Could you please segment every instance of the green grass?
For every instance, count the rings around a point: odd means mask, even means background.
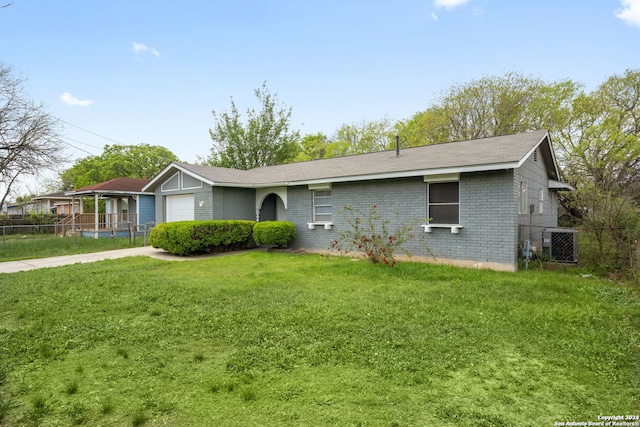
[[[88,237],[57,237],[49,235],[29,235],[25,236],[7,236],[3,242],[0,235],[0,262],[60,256],[128,248],[134,246],[142,246],[144,242],[143,237],[137,236],[134,242],[130,242],[129,238],[102,238],[96,239]]]
[[[403,263],[394,269],[342,258],[257,252],[185,262],[164,261],[139,257],[0,275],[0,414],[7,425],[176,426],[324,426],[551,426],[557,421],[597,421],[597,415],[639,414],[639,359],[640,305],[633,288],[568,273],[529,271],[516,274],[462,269],[424,264]]]

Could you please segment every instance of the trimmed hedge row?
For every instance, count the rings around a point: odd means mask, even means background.
[[[149,242],[155,248],[160,248],[172,254],[179,255],[192,255],[246,249],[255,246],[252,236],[253,227],[256,221],[242,220],[201,220],[199,221],[187,221],[163,223],[157,225],[150,231]]]
[[[293,240],[296,235],[295,226],[292,222],[278,221],[267,221],[263,222],[259,222],[254,225],[253,236],[257,245],[274,245],[280,248],[286,248],[287,244]]]
[[[150,231],[149,240],[152,247],[162,249],[172,254],[184,256],[246,249],[260,245],[274,245],[280,248],[286,247],[289,242],[295,238],[295,226],[292,222],[276,221],[257,222],[246,220],[200,220],[163,223],[157,225]]]

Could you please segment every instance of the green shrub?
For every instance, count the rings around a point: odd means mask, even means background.
[[[187,221],[163,223],[159,224],[153,228],[149,236],[149,242],[153,247],[163,249],[174,255],[189,255],[219,252],[243,249],[253,246],[252,232],[255,221],[241,220],[201,220],[199,221]]]
[[[295,225],[291,222],[277,221],[256,222],[253,228],[253,234],[256,244],[261,245],[274,245],[280,248],[283,248],[296,237]]]

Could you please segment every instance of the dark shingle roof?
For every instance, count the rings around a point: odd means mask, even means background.
[[[517,167],[540,145],[547,164],[550,178],[558,179],[557,168],[547,132],[539,131],[465,141],[453,142],[403,149],[396,158],[396,151],[387,151],[256,168],[247,171],[175,162],[168,166],[165,173],[174,166],[203,178],[213,185],[260,187],[275,185],[287,185],[306,184],[316,182],[333,182],[443,173],[504,169]],[[158,176],[146,187],[151,188],[159,178]],[[546,140],[548,144],[541,144]]]
[[[476,169],[481,170],[490,166],[518,163],[548,134],[545,130],[535,132],[465,141],[444,143],[400,150],[400,156],[396,157],[396,151],[387,151],[267,167],[252,169],[252,173],[258,174],[269,181],[307,181],[312,180],[349,178],[361,176],[390,174],[415,171],[420,173],[427,171],[450,169]]]
[[[69,194],[100,192],[133,193],[137,193],[142,192],[142,188],[149,183],[150,179],[130,178],[117,178],[85,187],[66,193]]]

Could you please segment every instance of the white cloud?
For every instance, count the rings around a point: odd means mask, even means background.
[[[615,12],[615,16],[620,19],[624,21],[629,25],[634,25],[640,27],[640,0],[620,0],[623,9]]]
[[[66,105],[73,106],[80,106],[84,107],[92,105],[95,102],[92,100],[81,100],[75,97],[69,93],[65,91],[60,97],[60,98]]]
[[[435,21],[439,20],[438,19],[438,17],[436,13],[434,12],[431,13],[431,18]]]
[[[437,7],[448,9],[452,9],[458,6],[464,5],[465,4],[469,2],[471,0],[434,0],[434,5]]]
[[[150,47],[143,43],[133,42],[132,46],[132,50],[137,54],[147,52],[149,52],[156,57],[160,57],[160,53],[154,48]]]

